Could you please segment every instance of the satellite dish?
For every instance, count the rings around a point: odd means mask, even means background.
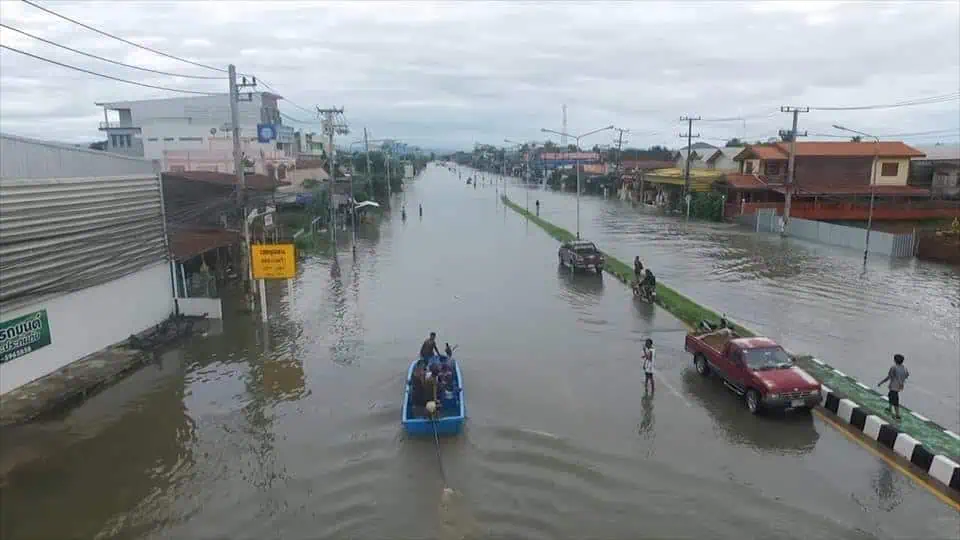
[[[217,127],[216,129],[215,127],[210,129],[210,133],[211,135],[215,135],[217,132]]]

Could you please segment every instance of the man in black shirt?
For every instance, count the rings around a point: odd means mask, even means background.
[[[431,332],[428,338],[422,344],[420,352],[420,357],[422,361],[426,361],[434,355],[439,356],[440,354],[436,341],[436,332]]]

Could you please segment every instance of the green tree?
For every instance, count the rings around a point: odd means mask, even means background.
[[[730,139],[725,143],[725,147],[737,147],[742,146],[745,144],[738,138],[735,137]]]
[[[851,142],[862,142],[862,137],[858,135],[851,137]]]

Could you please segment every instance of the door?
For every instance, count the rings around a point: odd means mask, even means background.
[[[730,384],[742,392],[746,390],[749,380],[749,371],[746,365],[742,350],[736,348],[729,357],[730,359]]]

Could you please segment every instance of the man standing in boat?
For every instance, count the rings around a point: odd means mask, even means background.
[[[423,343],[421,347],[420,354],[421,361],[425,363],[433,356],[440,356],[440,352],[437,346],[436,339],[436,332],[431,332],[428,337]]]

